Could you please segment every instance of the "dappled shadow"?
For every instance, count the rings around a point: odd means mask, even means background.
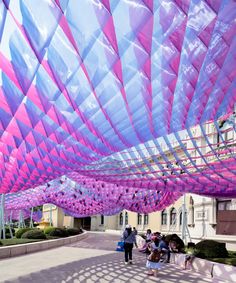
[[[168,282],[173,283],[178,282],[186,283],[184,282],[194,283],[213,282],[212,279],[202,279],[201,275],[179,269],[174,265],[167,263],[158,275],[158,278],[146,276],[147,269],[146,271],[145,264],[146,260],[144,255],[137,252],[134,253],[134,265],[125,265],[124,262],[123,253],[115,252],[112,254],[94,257],[73,262],[61,265],[24,276],[16,278],[12,280],[3,281],[6,283],[13,282],[25,282],[23,283],[32,282],[82,282],[112,282],[116,283],[121,282]]]

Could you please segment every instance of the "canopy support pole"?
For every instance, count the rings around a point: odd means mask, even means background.
[[[0,234],[0,240],[1,238],[5,239],[5,226],[4,211],[4,207],[5,195],[3,194],[2,193],[1,198],[0,214],[0,232],[1,236]]]
[[[13,238],[12,227],[12,210],[9,217],[9,228],[11,239]]]
[[[186,243],[187,245],[187,237],[188,235],[190,241],[191,243],[191,238],[187,223],[187,216],[186,201],[186,197],[185,193],[183,197],[182,212],[182,239],[185,245]]]
[[[52,226],[52,204],[50,204],[50,212],[49,221],[49,225]]]
[[[34,209],[32,206],[31,210],[30,221],[30,228],[33,228],[33,213]]]

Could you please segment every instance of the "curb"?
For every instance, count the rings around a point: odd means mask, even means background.
[[[83,239],[87,236],[87,232],[84,231],[82,234],[77,235],[59,239],[41,241],[39,242],[29,243],[17,245],[8,246],[4,247],[0,247],[0,259],[10,258],[13,257],[21,255],[28,254],[39,251],[41,251],[62,246],[74,243]]]

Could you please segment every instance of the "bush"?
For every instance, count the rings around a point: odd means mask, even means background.
[[[180,237],[176,234],[170,234],[165,237],[165,241],[168,243],[170,242],[174,242],[177,250],[179,251],[177,252],[182,252],[184,251],[184,247],[185,247],[184,243]]]
[[[0,242],[0,246],[2,246],[3,245],[1,241]]]
[[[55,229],[55,228],[56,227],[48,226],[50,227],[46,227],[44,230],[44,232],[46,235],[51,234],[49,233]]]
[[[68,234],[67,230],[63,229],[64,228],[59,228],[53,227],[53,228],[48,234],[49,236],[60,237],[68,237],[69,234]]]
[[[23,239],[46,239],[46,235],[43,233],[44,232],[38,229],[33,229],[35,230],[31,230],[24,233],[21,237]]]
[[[236,266],[236,258],[233,258],[231,259],[230,260],[231,265]]]
[[[11,239],[11,234],[10,233],[6,233],[5,236],[6,239]]]
[[[204,240],[196,244],[196,248],[198,251],[197,257],[198,256],[202,258],[223,258],[228,256],[228,253],[225,247],[225,243],[220,243],[216,241],[212,240]]]
[[[20,228],[15,234],[16,238],[21,238],[21,237],[24,233],[28,231],[33,230],[33,228]]]
[[[67,232],[69,236],[77,235],[81,233],[82,233],[81,229],[75,228],[69,228],[68,227]]]
[[[9,227],[6,227],[5,230],[5,235],[6,239],[12,238],[11,237],[10,231]],[[11,228],[13,236],[15,235],[15,229],[13,228]],[[1,233],[1,238],[3,238],[3,230]]]

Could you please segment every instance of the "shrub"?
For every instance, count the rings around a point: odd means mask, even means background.
[[[6,227],[5,230],[5,235],[6,239],[12,238],[11,237],[10,231],[9,227]],[[15,235],[15,229],[13,228],[11,228],[13,236]],[[1,238],[3,238],[3,230],[1,233]]]
[[[82,233],[81,229],[75,228],[69,228],[68,227],[67,232],[69,236],[77,235],[81,233]]]
[[[60,228],[52,227],[55,228],[48,233],[49,236],[60,237],[68,237],[68,233],[67,230],[63,229],[64,228]]]
[[[2,246],[3,245],[1,241],[0,242],[0,246]]]
[[[15,234],[16,238],[21,238],[21,237],[24,233],[28,231],[33,230],[33,228],[20,228]]]
[[[185,246],[184,243],[180,237],[176,234],[170,234],[165,237],[165,240],[168,244],[170,242],[174,242],[177,250],[179,251],[177,252],[181,252],[183,251]]]
[[[24,233],[21,237],[23,239],[46,239],[46,235],[44,234],[42,230],[36,229],[32,230],[30,230]]]
[[[198,251],[198,256],[202,258],[220,258],[227,257],[228,255],[228,253],[225,247],[225,243],[220,243],[216,241],[212,240],[204,240],[196,244],[196,248]]]
[[[49,233],[55,229],[55,227],[49,226],[50,227],[46,227],[44,230],[44,232],[47,236],[47,234],[51,234]]]
[[[6,227],[5,229],[5,233],[8,234],[10,234],[10,230],[9,227]],[[16,229],[12,228],[11,229],[13,236],[15,235],[15,230]]]
[[[236,266],[236,258],[232,258],[230,261],[231,263],[231,265]]]

